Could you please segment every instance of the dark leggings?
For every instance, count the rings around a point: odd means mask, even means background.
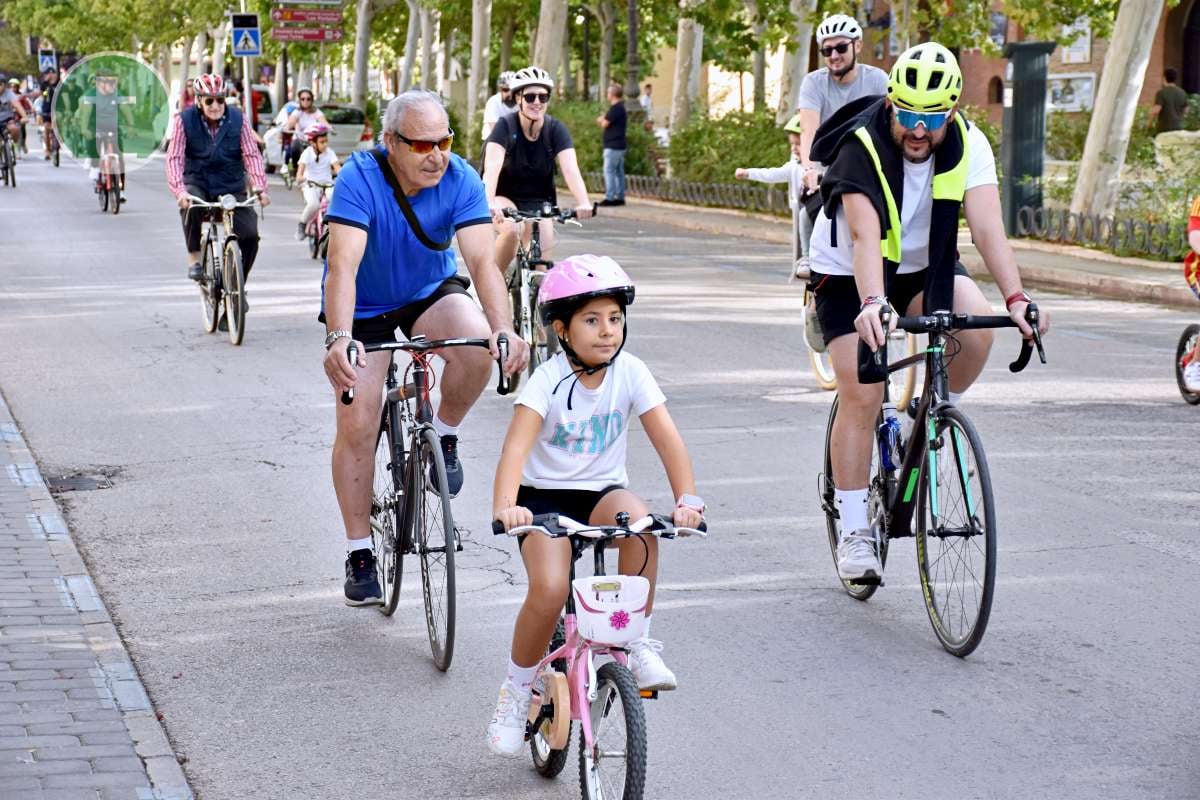
[[[248,276],[254,263],[259,246],[259,239],[256,208],[250,207],[235,209],[232,232],[237,236],[242,254],[244,275]],[[180,210],[188,253],[200,252],[201,247],[201,228],[204,216],[201,209]],[[214,202],[218,197],[208,195],[198,187],[190,184],[187,188],[188,193]],[[246,199],[246,192],[235,195],[239,201]],[[219,214],[219,210],[205,210],[209,213]]]

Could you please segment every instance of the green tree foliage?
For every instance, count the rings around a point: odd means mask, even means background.
[[[788,138],[775,121],[772,112],[757,112],[732,112],[719,119],[709,120],[698,116],[671,137],[669,153],[673,177],[685,180],[719,183],[733,183],[734,170],[739,167],[776,167],[789,159]]]

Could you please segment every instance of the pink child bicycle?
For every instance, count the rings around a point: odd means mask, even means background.
[[[318,210],[305,226],[305,235],[312,260],[324,258],[327,252],[328,231],[326,221],[329,203],[329,191],[334,185],[311,180],[307,180],[307,185],[321,190],[321,197]]]
[[[652,534],[667,539],[706,534],[705,529],[676,528],[668,516],[650,515],[631,523],[628,514],[620,513],[615,526],[586,526],[560,514],[535,515],[532,525],[516,527],[507,532],[511,535],[538,533],[553,537],[570,537],[572,550],[571,585],[563,614],[545,656],[538,665],[539,674],[526,728],[535,769],[544,777],[556,777],[566,764],[573,722],[579,721],[582,732],[579,749],[580,786],[584,800],[642,800],[645,782],[647,750],[643,698],[657,698],[657,691],[640,691],[629,667],[625,646],[642,635],[650,582],[642,576],[605,575],[604,551],[616,538]],[[573,565],[589,545],[594,552],[594,575],[576,578]],[[495,534],[505,533],[498,520],[492,524]],[[612,658],[597,667],[597,659]]]

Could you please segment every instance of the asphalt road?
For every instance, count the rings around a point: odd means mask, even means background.
[[[1175,340],[1192,316],[1156,307],[1042,294],[1056,325],[1047,343],[1050,364],[1009,376],[1017,336],[1002,332],[989,367],[963,404],[984,435],[1000,512],[999,583],[990,626],[980,650],[963,662],[941,651],[925,618],[910,540],[894,543],[885,587],[865,605],[845,596],[835,578],[815,489],[830,394],[816,388],[801,350],[798,288],[784,283],[785,248],[640,223],[630,206],[566,233],[560,253],[592,251],[614,255],[639,281],[628,346],[655,371],[690,449],[710,512],[710,539],[667,543],[655,630],[681,689],[649,705],[649,797],[1148,798],[1198,797],[1196,694],[1200,560],[1198,410],[1180,402],[1170,369]],[[490,482],[510,406],[489,390],[470,415],[461,441],[468,484],[453,507],[467,538],[460,562],[457,654],[448,675],[432,668],[412,563],[395,618],[341,604],[343,536],[329,477],[334,398],[320,370],[319,267],[291,237],[299,201],[274,185],[258,267],[250,279],[248,333],[241,349],[202,331],[197,291],[187,279],[178,219],[158,165],[131,176],[130,201],[118,217],[100,215],[83,171],[25,160],[19,190],[0,190],[0,385],[45,473],[110,475],[113,488],[61,495],[71,526],[201,800],[236,798],[569,798],[578,796],[576,757],[554,782],[537,777],[527,760],[491,757],[483,742],[524,580],[515,545],[489,533]],[[646,439],[635,431],[630,448],[632,485],[660,508],[671,502],[665,478]]]

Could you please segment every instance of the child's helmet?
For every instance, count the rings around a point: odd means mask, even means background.
[[[537,299],[538,308],[543,324],[548,326],[554,318],[566,320],[581,304],[593,298],[611,296],[624,308],[634,302],[635,288],[633,282],[615,260],[607,256],[585,254],[570,257],[557,262],[547,273],[541,284]]]
[[[319,122],[315,122],[305,129],[304,134],[307,140],[311,142],[317,138],[323,136],[328,136],[331,130],[329,125]]]
[[[796,113],[787,121],[783,127],[784,131],[789,133],[802,134],[801,113]]]

